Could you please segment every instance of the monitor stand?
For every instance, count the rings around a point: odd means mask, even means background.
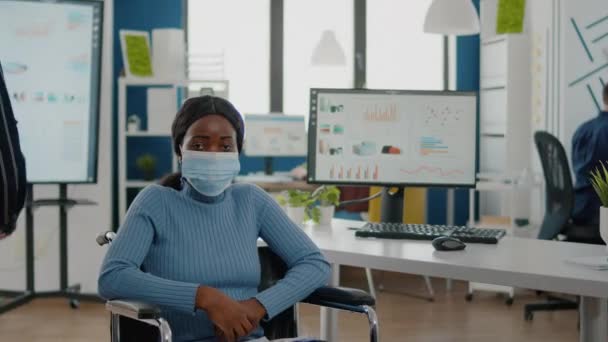
[[[80,284],[68,285],[68,229],[67,231],[68,219],[67,215],[69,209],[77,205],[93,205],[97,203],[87,200],[77,200],[68,198],[67,191],[67,184],[59,184],[59,198],[33,200],[33,185],[28,183],[27,188],[25,215],[26,272],[26,291],[12,291],[0,290],[0,296],[12,297],[0,305],[0,314],[23,305],[36,298],[45,297],[63,297],[69,299],[69,303],[72,308],[77,308],[79,305],[79,300],[86,300],[98,302],[104,302],[99,296],[92,294],[84,294],[80,293],[81,288]],[[34,282],[35,278],[34,214],[34,210],[46,206],[59,207],[59,252],[60,256],[59,271],[60,288],[55,291],[36,291]]]
[[[381,199],[381,217],[380,221],[388,223],[403,223],[404,196],[405,188],[400,188],[395,192],[390,192],[390,188],[386,187],[381,191],[383,191]]]
[[[266,175],[272,175],[273,173],[273,158],[271,157],[264,157],[264,171]]]

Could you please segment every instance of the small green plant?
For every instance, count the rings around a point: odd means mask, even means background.
[[[309,191],[290,190],[276,197],[278,203],[283,206],[298,207],[304,207],[304,220],[311,220],[316,223],[319,223],[321,218],[321,211],[318,205],[323,206],[335,206],[339,205],[340,191],[336,186],[328,186],[320,188],[311,194]]]
[[[280,194],[275,197],[275,198],[279,205],[282,206],[286,206],[288,202],[286,196],[282,194]]]
[[[142,172],[145,180],[150,180],[154,179],[156,168],[157,160],[153,155],[149,154],[144,154],[137,158],[136,163],[137,166]]]
[[[604,162],[600,162],[602,167],[598,167],[593,171],[591,171],[591,182],[594,189],[600,199],[602,206],[608,208],[608,170]]]
[[[318,206],[313,206],[306,209],[305,214],[305,218],[306,220],[311,219],[314,223],[318,224],[320,222],[321,216],[321,211]]]
[[[314,206],[316,200],[313,198],[311,193],[307,191],[294,190],[290,190],[285,194],[277,196],[277,200],[280,205],[286,205],[290,207],[297,207],[304,208],[304,220],[313,220],[314,222],[318,222],[320,218],[320,210]]]
[[[318,192],[316,199],[318,199],[320,206],[338,206],[340,201],[340,190],[335,186],[327,186]]]
[[[296,190],[289,190],[287,193],[288,197],[287,198],[287,205],[294,207],[306,207],[311,205],[314,201],[311,196],[311,192]]]

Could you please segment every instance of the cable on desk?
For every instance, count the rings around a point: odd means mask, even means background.
[[[370,201],[379,197],[383,195],[384,190],[381,191],[375,194],[365,198],[351,200],[340,202],[337,207],[342,207],[354,204]]]

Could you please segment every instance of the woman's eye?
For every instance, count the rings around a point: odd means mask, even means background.
[[[227,152],[232,151],[232,146],[230,145],[224,145],[224,151]]]
[[[194,143],[192,146],[193,149],[196,150],[204,150],[204,145],[201,143]]]

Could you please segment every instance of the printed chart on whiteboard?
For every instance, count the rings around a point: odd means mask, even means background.
[[[316,151],[308,151],[314,155],[314,180],[324,182],[380,184],[440,184],[473,185],[475,177],[476,139],[476,98],[474,94],[429,92],[423,92],[387,94],[375,92],[328,93],[321,90],[313,101],[316,121]]]

